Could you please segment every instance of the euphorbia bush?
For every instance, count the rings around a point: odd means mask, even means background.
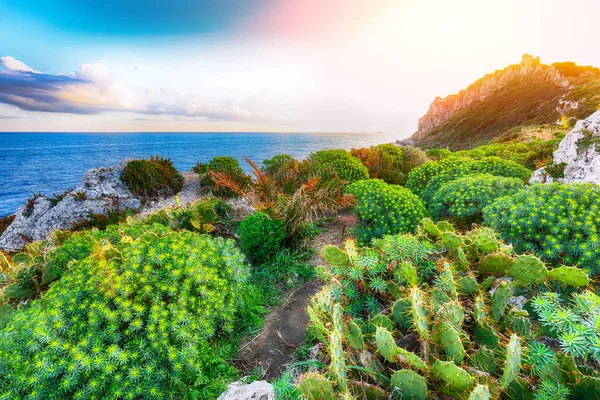
[[[520,179],[500,177],[487,174],[478,174],[474,175],[469,175],[452,180],[443,184],[434,195],[432,201],[427,206],[429,213],[434,217],[438,219],[448,219],[460,223],[463,227],[467,227],[470,223],[482,223],[482,209],[501,197],[515,193],[525,186]]]
[[[529,187],[511,196],[499,199],[483,210],[483,215],[486,222],[497,230],[505,240],[512,243],[517,251],[526,252],[533,252],[554,265],[562,264],[579,265],[588,268],[597,274],[600,270],[600,187],[590,184],[576,184],[564,185],[560,184],[542,185],[538,184]]]
[[[420,219],[427,215],[424,204],[420,198],[407,189],[397,185],[390,185],[380,180],[374,179],[354,183],[347,188],[346,192],[357,197],[357,204],[352,211],[361,219],[355,230],[355,234],[361,243],[368,243],[374,238],[379,238],[386,234],[412,232],[417,225]]]
[[[338,178],[350,183],[361,180],[369,179],[369,173],[367,167],[364,166],[359,159],[350,155],[350,153],[344,150],[321,150],[310,154],[305,161],[307,168],[307,173],[311,176],[318,176],[324,179]]]
[[[223,376],[232,376],[232,368],[224,359],[226,349],[218,345],[221,334],[232,330],[234,318],[248,273],[243,257],[232,241],[188,232],[178,233],[160,225],[132,227],[124,234],[98,244],[90,257],[72,263],[67,274],[53,284],[40,300],[34,301],[28,308],[14,313],[0,334],[0,396],[7,399],[92,398],[102,399],[155,398],[186,398],[192,395],[198,398],[214,397],[222,388]]]

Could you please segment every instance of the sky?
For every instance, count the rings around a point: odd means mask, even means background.
[[[599,37],[600,2],[596,0],[351,0],[85,0],[0,0],[0,131],[56,131],[115,132],[170,131],[383,132],[407,138],[416,129],[417,123],[435,97],[457,92],[485,74],[519,62],[524,52],[540,57],[542,62],[574,61],[578,64],[600,66],[600,54],[593,41]]]

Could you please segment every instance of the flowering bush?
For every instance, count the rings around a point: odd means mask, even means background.
[[[176,170],[171,160],[157,156],[153,156],[146,160],[142,159],[129,161],[124,169],[121,178],[123,182],[127,185],[129,189],[134,195],[144,197],[151,197],[161,195],[169,195],[178,193],[183,187],[185,181],[183,176]]]
[[[467,226],[472,223],[482,223],[482,209],[500,197],[516,193],[519,190],[525,185],[521,180],[514,178],[499,177],[487,174],[477,174],[475,175],[469,175],[452,180],[443,184],[440,188],[434,195],[431,203],[427,204],[428,210],[433,217],[440,219],[450,219],[456,222],[460,222],[462,226]]]
[[[32,302],[28,308],[14,313],[0,334],[0,396],[7,399],[36,398],[95,398],[99,399],[140,398],[183,398],[195,392],[195,398],[206,398],[217,395],[223,386],[223,376],[232,376],[232,368],[224,360],[226,349],[217,345],[221,333],[230,331],[248,273],[241,254],[233,242],[188,232],[178,233],[159,225],[148,226],[136,225],[125,230],[117,226],[107,240],[100,242],[89,257],[71,263],[69,273],[52,285],[40,300]]]
[[[498,231],[505,240],[512,243],[518,252],[533,252],[549,262],[556,265],[563,263],[570,265],[578,264],[599,273],[600,260],[600,188],[590,184],[574,184],[570,185],[553,184],[549,185],[533,185],[511,196],[499,199],[483,210],[484,220]]]
[[[374,238],[379,238],[386,234],[392,234],[412,232],[418,224],[421,219],[427,215],[424,204],[421,199],[407,189],[400,186],[387,184],[380,180],[374,179],[354,183],[347,188],[346,192],[357,197],[357,203],[353,211],[361,220],[355,229],[355,234],[361,243],[368,243]]]
[[[226,156],[218,156],[210,160],[208,164],[204,165],[200,170],[202,173],[199,177],[201,185],[211,188],[214,194],[218,196],[223,196],[227,197],[236,194],[231,190],[224,187],[217,187],[214,181],[214,173],[223,173],[229,175],[238,186],[243,188],[251,182],[251,178],[243,171],[238,160],[232,157]]]
[[[268,261],[272,260],[281,249],[286,234],[284,221],[274,220],[262,212],[255,212],[244,219],[240,224],[238,229],[239,243],[241,248],[251,261],[257,264],[261,264]]]
[[[497,176],[515,178],[519,179],[524,182],[527,182],[531,176],[532,171],[511,160],[506,160],[495,156],[493,157],[486,157],[474,161],[467,166],[465,173],[483,173]]]
[[[369,170],[362,164],[360,160],[352,156],[346,150],[321,150],[308,155],[306,162],[307,166],[307,173],[311,176],[316,175],[325,179],[330,179],[336,177],[350,183],[361,180],[369,179]]]
[[[469,159],[455,157],[451,157],[436,161],[430,161],[412,170],[405,186],[415,194],[421,196],[430,180],[435,177],[441,175],[455,175],[459,174],[463,166],[471,162]]]

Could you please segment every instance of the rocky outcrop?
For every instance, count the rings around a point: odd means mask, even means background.
[[[127,160],[110,168],[91,169],[87,172],[79,185],[75,190],[65,193],[64,197],[60,200],[43,196],[37,198],[20,207],[17,211],[15,220],[0,237],[0,249],[7,251],[18,251],[29,242],[43,240],[55,229],[65,229],[70,227],[75,223],[85,219],[91,214],[107,214],[109,210],[126,208],[137,209],[141,206],[140,200],[133,195],[122,181],[121,176]]]
[[[438,97],[430,105],[427,113],[419,120],[418,129],[409,139],[400,143],[432,148],[448,148],[452,150],[468,149],[492,142],[513,128],[537,125],[557,124],[565,119],[585,119],[594,112],[599,100],[600,70],[594,67],[580,66],[570,62],[549,65],[541,63],[539,58],[525,54],[519,64],[515,64],[486,75],[458,93],[442,98]]]
[[[539,56],[535,58],[525,53],[520,64],[511,65],[505,69],[487,75],[465,89],[456,94],[450,95],[444,98],[437,97],[431,104],[427,113],[419,120],[418,127],[417,136],[434,128],[451,118],[457,112],[475,102],[480,101],[489,96],[512,80],[531,75],[538,74],[546,80],[553,83],[558,86],[567,88],[570,82],[556,69],[540,63]]]
[[[217,400],[274,400],[275,397],[272,385],[265,381],[256,381],[249,384],[245,384],[240,382],[235,382],[229,385],[226,391],[219,396]]]
[[[600,184],[600,110],[596,112],[584,120],[578,121],[574,128],[566,135],[553,155],[553,167],[549,172],[547,167],[535,171],[530,181],[533,183],[551,183],[555,181],[562,183],[591,183]]]

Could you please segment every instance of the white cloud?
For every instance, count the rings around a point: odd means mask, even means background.
[[[39,72],[30,67],[25,63],[14,58],[10,56],[0,57],[0,65],[9,71],[17,71],[30,72],[39,73]]]

